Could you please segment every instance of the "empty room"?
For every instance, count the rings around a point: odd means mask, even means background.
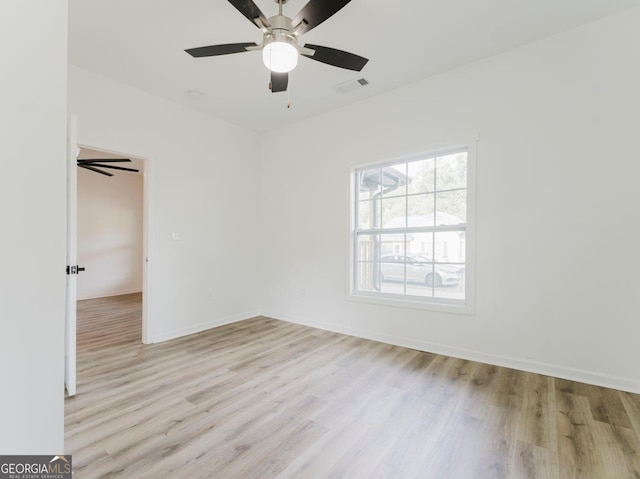
[[[3,57],[2,160],[3,271],[0,298],[0,466],[14,471],[29,460],[69,466],[75,478],[478,478],[628,479],[640,477],[640,281],[640,243],[637,141],[640,134],[640,7],[636,0],[489,1],[241,0],[127,1],[121,0],[8,0],[0,6]],[[125,247],[112,228],[135,225]],[[136,199],[135,213],[120,205],[126,195]]]

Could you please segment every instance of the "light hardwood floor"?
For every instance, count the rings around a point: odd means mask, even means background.
[[[87,300],[77,301],[77,353],[83,355],[87,353],[86,349],[96,349],[103,346],[123,344],[131,342],[141,344],[142,332],[142,293],[134,293],[125,295]]]
[[[66,400],[66,453],[73,454],[75,478],[225,478],[394,478],[479,479],[484,478],[623,479],[640,478],[640,396],[564,380],[392,346],[260,317],[156,345],[141,345],[139,296],[127,296],[78,303],[78,395]]]

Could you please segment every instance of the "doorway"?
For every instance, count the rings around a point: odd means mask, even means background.
[[[140,343],[148,343],[147,318],[148,283],[147,279],[148,223],[148,161],[141,157],[84,145],[77,145],[77,160],[100,159],[107,167],[89,168],[77,168],[76,194],[77,244],[77,262],[81,271],[77,279],[77,336],[76,345],[78,357],[78,364],[82,364],[82,350],[100,348],[104,346],[133,341]]]

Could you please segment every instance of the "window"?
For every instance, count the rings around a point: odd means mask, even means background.
[[[471,279],[472,267],[469,256],[471,244],[470,185],[471,158],[470,149],[465,147],[357,169],[353,173],[353,198],[351,292],[353,298],[407,306],[470,312],[472,283]]]

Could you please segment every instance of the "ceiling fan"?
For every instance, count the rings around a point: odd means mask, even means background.
[[[288,73],[296,67],[299,55],[330,65],[354,71],[361,71],[367,63],[368,59],[348,52],[318,45],[306,44],[299,46],[298,37],[319,25],[343,8],[351,0],[310,0],[293,19],[283,15],[282,10],[288,0],[275,0],[279,8],[278,14],[267,19],[253,0],[228,0],[235,8],[254,24],[263,31],[263,40],[260,44],[254,43],[239,43],[215,45],[184,50],[193,57],[209,57],[249,51],[262,50],[264,64],[271,72],[270,90],[274,93],[288,90]]]
[[[118,170],[135,172],[139,172],[139,169],[128,168],[117,166],[103,164],[106,163],[110,163],[131,162],[130,159],[123,158],[121,159],[77,159],[77,166],[83,168],[111,177],[114,176],[113,174],[102,170],[95,167],[104,168]]]

